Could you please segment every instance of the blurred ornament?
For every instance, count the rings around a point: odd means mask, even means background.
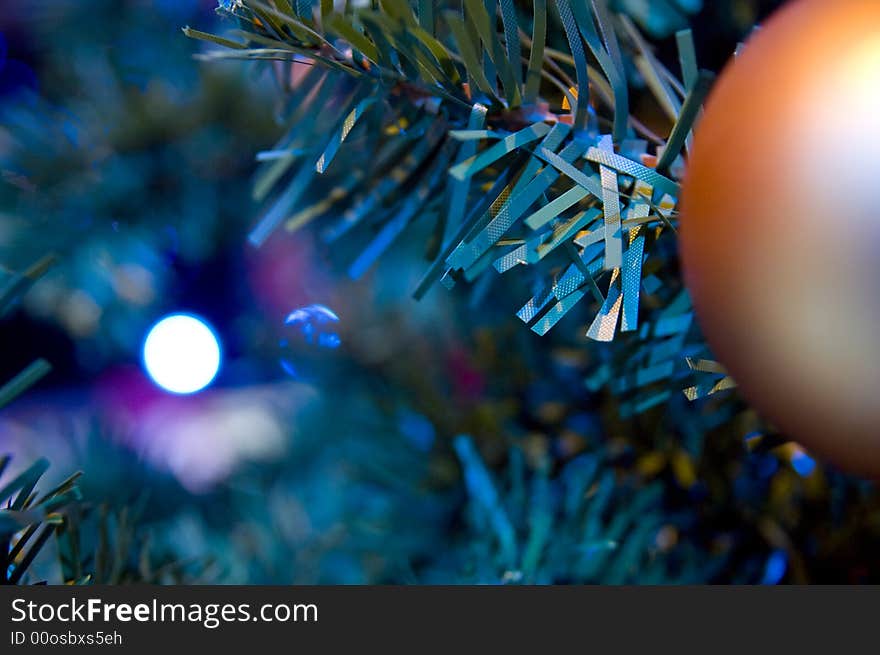
[[[151,328],[144,343],[143,352],[143,361],[148,373],[155,383],[167,391],[179,394],[193,393],[206,387],[216,377],[220,364],[220,348],[218,339],[212,330],[202,319],[186,314],[173,314],[162,319]]]
[[[281,352],[280,363],[287,374],[296,379],[306,381],[312,380],[328,368],[327,352],[337,349],[342,343],[337,331],[339,324],[339,317],[325,305],[313,304],[295,310],[288,315],[284,322],[284,334],[279,342]]]
[[[875,197],[880,149],[880,27],[880,3],[875,0],[803,0],[788,5],[758,30],[719,79],[698,126],[681,203],[681,247],[685,278],[709,344],[741,388],[742,394],[789,438],[797,440],[848,470],[880,476],[880,347],[877,328],[880,323],[880,216]]]

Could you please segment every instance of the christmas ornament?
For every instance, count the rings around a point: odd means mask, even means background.
[[[342,343],[337,331],[339,322],[338,316],[326,306],[319,304],[313,304],[293,310],[285,319],[283,336],[279,341],[281,366],[288,375],[301,381],[310,381],[316,378],[320,372],[328,366],[327,352],[337,349]]]
[[[685,278],[709,344],[737,382],[745,398],[783,433],[846,469],[874,476],[880,475],[880,206],[880,3],[876,0],[806,0],[789,4],[760,28],[719,79],[697,128],[681,201],[681,247]]]

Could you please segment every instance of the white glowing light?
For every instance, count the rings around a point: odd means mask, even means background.
[[[179,394],[187,394],[196,392],[206,387],[214,378],[219,370],[221,353],[218,339],[212,330],[203,320],[189,314],[173,314],[163,318],[151,328],[144,342],[143,351],[143,361],[148,374],[157,385],[168,391]]]

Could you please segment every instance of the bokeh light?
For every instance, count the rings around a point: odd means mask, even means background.
[[[202,390],[215,378],[220,366],[221,354],[219,340],[207,323],[198,317],[186,314],[173,314],[163,318],[151,328],[144,342],[143,351],[144,366],[152,380],[163,389],[178,394],[188,394]]]

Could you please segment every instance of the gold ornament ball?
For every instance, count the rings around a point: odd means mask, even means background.
[[[803,0],[789,3],[758,30],[720,76],[698,123],[681,198],[680,232],[683,273],[709,346],[735,379],[745,399],[783,434],[848,471],[880,478],[880,0]]]

